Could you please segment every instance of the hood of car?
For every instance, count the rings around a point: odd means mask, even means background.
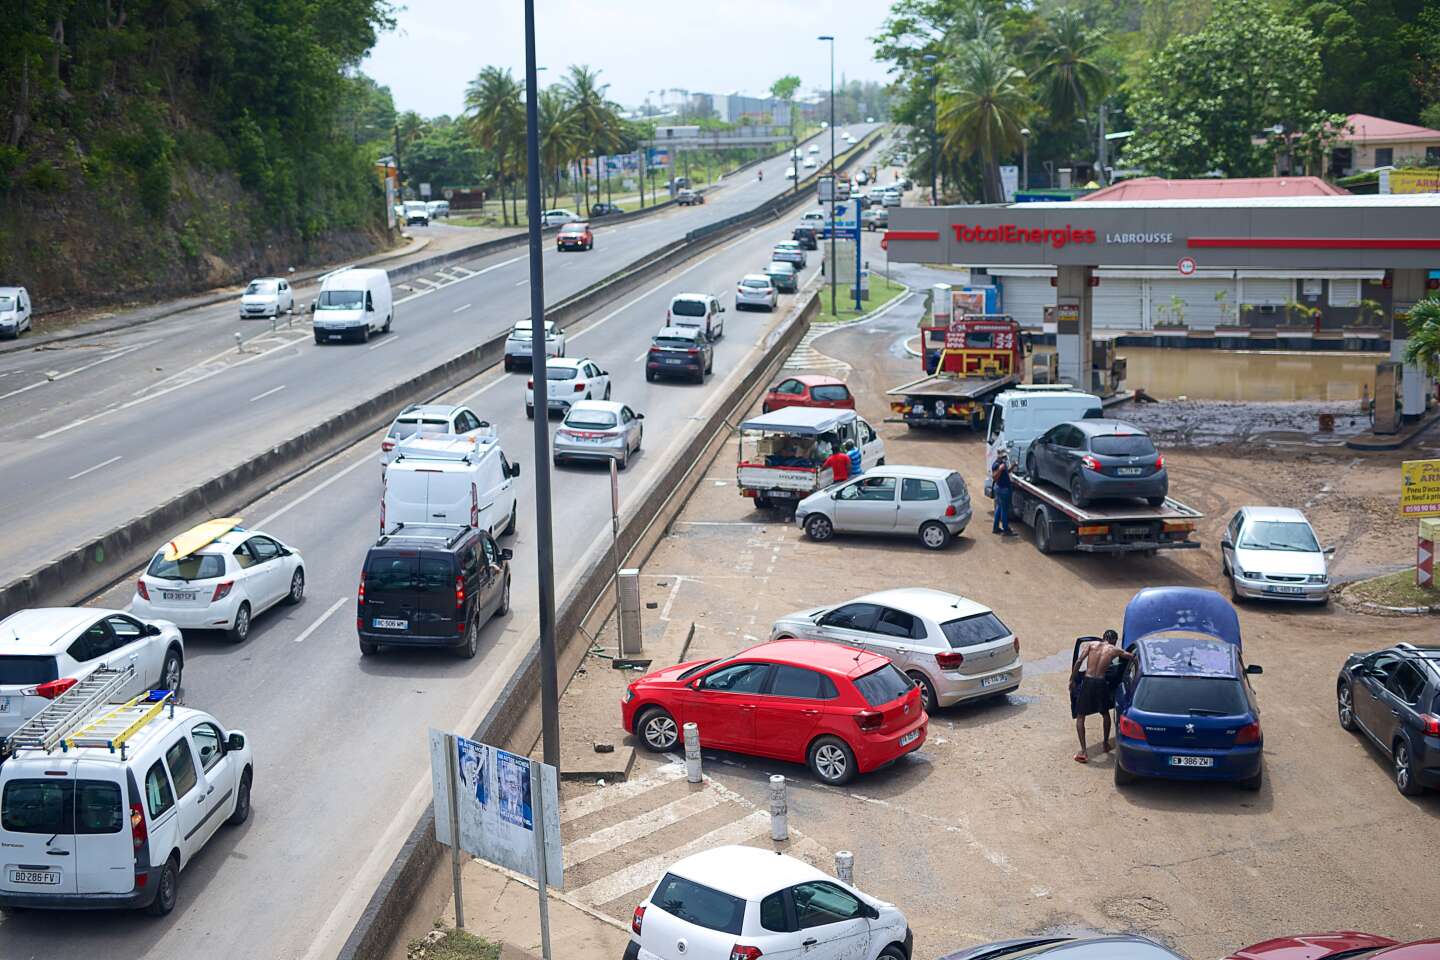
[[[1326,559],[1322,553],[1279,550],[1236,548],[1236,565],[1245,572],[1281,576],[1303,576],[1324,574],[1326,570]]]
[[[830,608],[822,606],[816,606],[786,614],[776,620],[775,625],[777,629],[783,625],[814,626],[815,617]]]
[[[1228,960],[1323,960],[1336,954],[1359,950],[1374,949],[1395,944],[1394,940],[1376,935],[1352,931],[1333,932],[1276,938],[1246,947],[1233,954]]]
[[[672,684],[679,683],[679,675],[692,668],[714,661],[707,659],[688,661],[645,674],[633,683],[633,685],[664,684]]]
[[[242,295],[242,303],[255,303],[266,304],[275,302],[278,298],[278,293],[247,293]]]

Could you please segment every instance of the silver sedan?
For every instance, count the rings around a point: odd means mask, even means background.
[[[557,467],[567,460],[616,460],[620,469],[625,469],[632,454],[640,452],[643,436],[643,414],[634,411],[626,405],[615,401],[583,400],[571,406],[555,435],[553,459]]]

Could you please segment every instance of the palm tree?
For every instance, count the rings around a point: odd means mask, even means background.
[[[1406,363],[1418,365],[1431,377],[1440,375],[1440,299],[1432,297],[1418,302],[1408,311],[1407,320],[1409,331],[1404,357]]]
[[[562,172],[576,152],[576,137],[570,115],[571,106],[564,89],[558,86],[551,86],[541,91],[538,105],[539,119],[539,147],[542,167],[553,176],[553,206],[559,205]]]
[[[505,205],[505,186],[518,169],[523,169],[525,117],[521,101],[522,85],[515,80],[510,70],[488,66],[467,86],[465,96],[466,112],[469,117],[471,133],[481,147],[492,153],[499,187],[503,222],[508,225],[510,221]]]
[[[949,71],[939,96],[938,127],[945,151],[960,157],[977,156],[982,167],[983,201],[999,202],[1003,196],[997,163],[1000,155],[1020,151],[1022,119],[1031,106],[1022,86],[1026,75],[1011,62],[1005,48],[982,43],[970,43],[961,47]]]
[[[1095,58],[1103,37],[1088,27],[1082,15],[1076,9],[1061,7],[1049,17],[1043,31],[1032,44],[1029,52],[1033,67],[1031,78],[1038,92],[1040,101],[1050,114],[1052,125],[1065,130],[1076,117],[1088,117],[1091,105],[1104,97],[1107,86],[1106,74]]]
[[[598,160],[601,153],[609,148],[615,141],[619,125],[618,108],[605,99],[606,84],[600,84],[598,72],[585,65],[571,65],[565,85],[571,108],[571,120],[575,128],[580,155],[596,157],[597,191],[598,198]],[[587,171],[584,176],[585,194],[589,203],[589,179]]]

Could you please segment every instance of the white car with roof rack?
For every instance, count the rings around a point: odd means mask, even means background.
[[[449,404],[411,404],[402,410],[392,424],[381,444],[381,463],[383,468],[395,459],[397,444],[412,437],[461,436],[473,439],[483,435],[490,426],[488,422],[481,419],[467,406]]]
[[[130,608],[137,616],[162,618],[184,630],[224,630],[232,642],[242,642],[248,637],[254,617],[279,603],[298,604],[304,599],[305,573],[303,558],[295,549],[269,534],[241,527],[242,518],[230,517],[207,521],[187,531],[158,551],[138,580]]]
[[[507,460],[495,431],[487,425],[473,436],[433,438],[415,437],[402,441],[395,450],[395,458],[384,474],[380,526],[382,532],[400,524],[458,524],[488,530],[494,538],[515,533],[519,511],[514,481],[521,473],[520,466]]]
[[[611,378],[609,373],[588,357],[574,358],[556,358],[546,364],[548,411],[564,414],[575,404],[583,400],[609,400],[611,393]],[[533,419],[535,410],[534,377],[527,379],[525,396],[526,416]]]
[[[239,825],[249,819],[254,756],[243,732],[226,729],[210,714],[176,706],[174,690],[157,690],[130,696],[133,671],[98,671],[60,697],[14,735],[15,751],[0,768],[0,909],[145,909],[154,916],[167,915],[177,904],[180,874],[224,824]]]
[[[145,619],[142,614],[88,607],[40,608],[19,611],[0,621],[0,739],[8,738],[23,724],[69,690],[103,667],[133,667],[130,684],[123,692],[130,697],[154,687],[177,688],[181,682],[184,663],[184,642],[180,631],[172,622]]]

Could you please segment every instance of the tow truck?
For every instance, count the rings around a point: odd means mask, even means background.
[[[1030,526],[1036,548],[1044,554],[1072,551],[1094,553],[1141,553],[1152,556],[1160,549],[1198,549],[1201,543],[1190,539],[1204,515],[1171,497],[1160,506],[1151,507],[1139,500],[1105,501],[1078,508],[1061,488],[1038,479],[1012,474],[1011,517]]]
[[[886,391],[892,399],[890,408],[908,427],[929,426],[947,427],[967,426],[976,431],[984,425],[988,406],[1002,390],[1021,381],[1024,368],[1024,345],[1019,324],[1007,314],[967,314],[950,319],[946,326],[921,326],[921,360],[927,376]],[[938,355],[930,348],[940,343]]]

